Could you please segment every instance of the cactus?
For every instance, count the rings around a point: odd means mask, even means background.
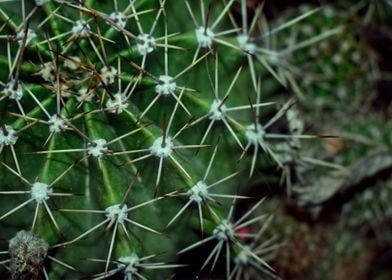
[[[150,0],[110,1],[37,1],[0,1],[0,107],[0,164],[0,219],[1,235],[6,241],[1,252],[4,276],[13,279],[76,279],[86,277],[101,279],[119,276],[125,279],[167,279],[191,265],[190,252],[206,247],[199,269],[209,272],[222,265],[223,278],[240,279],[248,275],[250,266],[260,277],[277,278],[274,270],[267,261],[277,246],[266,229],[273,219],[270,212],[255,215],[263,200],[260,194],[256,199],[246,195],[251,184],[263,180],[278,181],[280,177],[263,171],[278,167],[283,170],[290,195],[292,186],[289,172],[294,161],[305,161],[309,164],[340,168],[340,166],[296,154],[302,139],[319,138],[315,135],[306,135],[290,89],[299,94],[297,83],[286,59],[294,53],[340,33],[342,28],[329,27],[319,35],[302,38],[292,46],[270,44],[277,34],[286,31],[305,19],[310,21],[319,9],[309,10],[269,29],[262,5],[251,11],[246,0],[214,1],[209,6],[205,0],[195,1]],[[243,215],[235,214],[235,206],[240,200],[250,205]],[[283,88],[286,94],[278,93]]]

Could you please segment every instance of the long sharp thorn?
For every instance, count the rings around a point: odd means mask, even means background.
[[[137,171],[134,178],[131,182],[127,189],[127,190],[124,195],[124,196],[120,205],[120,209],[122,208],[125,203],[126,200],[130,192],[138,177],[139,173],[139,171]]]
[[[54,217],[52,212],[49,207],[46,201],[43,201],[44,206],[50,218],[50,219],[55,227],[55,228],[57,232],[57,233],[61,235],[61,231],[60,228],[57,223]]]
[[[161,233],[151,228],[141,224],[132,220],[127,218],[128,219],[124,219],[128,222],[138,227],[153,233],[161,235]]]
[[[51,186],[55,185],[58,181],[62,179],[73,167],[81,161],[80,159],[78,160],[77,160],[73,163],[64,171],[57,177],[54,179],[50,185]]]
[[[217,152],[218,146],[217,144],[215,147],[212,155],[207,168],[205,174],[203,178],[203,180],[204,182],[207,178],[211,169],[212,165],[213,162]]]
[[[187,202],[176,214],[169,222],[166,226],[166,229],[169,228],[172,223],[185,211],[192,202],[193,201],[189,200]]]
[[[209,3],[206,18],[205,16],[204,29],[204,34],[207,35],[208,24],[210,19],[212,9],[212,5],[213,4]],[[200,0],[202,1],[204,0]]]
[[[29,26],[30,23],[28,19],[24,27],[22,42],[22,44],[20,48],[20,53],[18,59],[18,63],[16,67],[16,70],[14,78],[15,82],[14,87],[15,90],[18,85],[17,81],[18,83],[20,72],[20,68],[23,60],[24,52],[26,47],[26,43],[28,34]]]
[[[158,188],[160,181],[162,169],[163,161],[163,157],[160,157],[159,160],[158,172],[157,175],[155,187],[155,195],[153,196],[156,196],[158,192]]]
[[[118,222],[115,222],[115,227],[114,227],[111,240],[107,258],[105,266],[105,272],[109,271],[108,270],[110,261],[114,246],[115,240],[116,235],[118,226]]]
[[[203,218],[203,211],[201,203],[198,203],[198,210],[199,218],[200,228],[202,236],[204,235],[204,231]]]
[[[168,134],[167,118],[166,113],[163,114],[162,125],[162,147],[165,147],[166,146],[166,142]]]
[[[30,199],[22,203],[8,212],[1,216],[0,219],[1,220],[17,211],[25,206],[34,200],[33,198]]]

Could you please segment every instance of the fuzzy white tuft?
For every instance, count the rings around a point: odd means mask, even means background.
[[[43,203],[44,201],[49,199],[51,194],[52,194],[53,190],[50,186],[44,183],[38,182],[37,182],[33,184],[31,191],[31,197],[38,203]]]
[[[3,145],[7,146],[11,145],[15,145],[15,144],[18,139],[18,135],[17,137],[16,132],[11,126],[5,125],[4,127],[0,127],[0,143],[1,147]]]
[[[150,153],[158,157],[162,157],[164,158],[170,156],[173,151],[173,147],[174,145],[172,139],[169,137],[166,138],[165,144],[163,147],[163,137],[158,137],[150,148]]]
[[[207,28],[203,27],[199,27],[195,30],[196,36],[196,37],[199,47],[206,48],[211,48],[215,35],[213,31],[208,27]]]
[[[156,93],[164,95],[168,95],[174,92],[176,88],[176,84],[172,77],[170,76],[164,75],[160,75],[159,78],[158,84],[157,84],[155,89]]]
[[[88,155],[91,155],[95,157],[101,157],[108,152],[108,147],[106,146],[107,142],[106,140],[102,139],[96,139],[98,140],[93,140],[92,143],[88,143],[87,150]]]
[[[105,216],[111,220],[111,222],[116,222],[120,224],[124,224],[125,220],[128,216],[128,207],[124,204],[121,208],[121,205],[119,204],[115,204],[105,209]]]

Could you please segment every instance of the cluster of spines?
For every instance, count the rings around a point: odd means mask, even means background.
[[[131,211],[170,197],[185,196],[187,201],[166,225],[172,225],[191,204],[197,205],[199,227],[203,233],[206,214],[216,225],[209,237],[185,248],[180,253],[214,239],[219,243],[207,258],[203,267],[213,260],[213,269],[223,247],[226,251],[227,277],[232,278],[244,272],[240,265],[252,264],[269,273],[273,270],[250,247],[241,244],[238,229],[267,218],[263,216],[244,221],[252,211],[234,223],[232,206],[226,219],[216,208],[216,198],[247,199],[235,194],[212,193],[210,189],[238,175],[238,171],[219,177],[214,183],[208,183],[207,179],[219,148],[210,135],[215,124],[221,124],[233,140],[229,141],[240,153],[239,159],[244,157],[249,149],[253,148],[249,177],[255,172],[260,149],[265,151],[282,169],[287,161],[282,161],[272,140],[295,140],[316,137],[302,134],[301,128],[286,134],[268,132],[269,128],[288,113],[289,121],[293,122],[292,101],[285,102],[274,116],[263,123],[260,108],[275,104],[271,102],[261,102],[262,84],[258,74],[258,63],[265,67],[279,83],[287,86],[288,73],[279,68],[280,52],[259,45],[253,36],[260,28],[261,5],[248,25],[246,1],[240,1],[242,21],[239,25],[230,12],[235,0],[228,1],[214,19],[204,1],[200,1],[201,23],[196,18],[194,6],[186,1],[185,5],[194,24],[191,43],[195,47],[191,62],[173,75],[168,51],[186,51],[182,46],[170,43],[178,34],[168,34],[166,1],[160,0],[157,7],[138,11],[136,7],[148,1],[130,1],[121,12],[117,1],[113,1],[114,13],[108,13],[92,8],[90,0],[83,4],[64,1],[36,1],[36,5],[27,14],[23,0],[22,20],[19,25],[1,9],[4,25],[2,29],[9,28],[16,34],[0,36],[6,42],[7,52],[8,78],[0,84],[3,88],[0,99],[10,103],[4,113],[9,115],[2,123],[0,130],[1,149],[10,146],[13,163],[1,162],[5,171],[13,175],[30,188],[0,192],[4,195],[29,195],[27,200],[1,215],[0,220],[7,218],[26,206],[35,203],[35,209],[30,230],[35,231],[41,207],[45,209],[59,236],[55,248],[71,245],[104,226],[112,229],[108,252],[104,260],[106,272],[96,277],[100,279],[121,271],[126,275],[138,275],[140,268],[170,268],[178,266],[161,263],[141,265],[142,261],[154,256],[140,257],[135,253],[113,260],[117,232],[121,227],[126,237],[131,239],[127,224],[158,234],[157,230],[127,217]],[[154,189],[155,197],[136,205],[128,206],[127,197],[133,191],[125,185],[118,186],[102,194],[103,209],[60,209],[60,212],[76,212],[80,214],[99,214],[105,219],[70,240],[62,241],[61,230],[49,202],[55,196],[73,197],[76,193],[56,191],[56,184],[89,159],[97,160],[104,181],[113,180],[106,172],[107,159],[113,158],[120,168],[128,166],[134,182],[152,174],[144,174],[143,170],[136,171],[138,162],[146,162],[148,158],[158,158],[158,164]],[[19,135],[27,135],[38,124],[48,125],[48,136],[42,144],[49,149],[29,151],[36,154],[47,154],[46,166],[66,154],[83,154],[57,174],[41,174],[35,181],[25,177],[16,148]],[[207,60],[213,60],[213,77],[206,77],[207,83],[211,82],[211,93],[204,92],[200,112],[192,112],[183,100],[188,95],[188,102],[195,99],[192,95],[195,89],[180,84],[179,79],[189,74]],[[191,170],[177,154],[180,150],[208,148],[215,145],[203,177],[195,179],[200,171]],[[226,51],[233,51],[246,62],[232,71],[232,81],[223,87],[219,70]],[[135,128],[111,139],[105,138],[107,126],[102,125],[111,115],[124,116]],[[159,189],[166,163],[185,181],[185,191],[180,191],[184,186],[174,186],[175,192],[163,193]],[[207,126],[199,140],[186,146],[178,140],[182,133],[193,129],[203,121]],[[154,125],[146,118],[157,119],[151,111],[165,103],[159,101],[167,98],[173,100],[168,118],[164,114],[161,123]],[[135,108],[131,97],[135,94],[144,94],[143,87],[152,89],[156,97],[144,108]],[[152,73],[149,69],[149,58],[158,48],[163,48],[164,72]],[[81,146],[57,150],[54,143],[70,132],[81,140]],[[245,68],[250,72],[246,88],[250,94],[233,93]],[[311,11],[263,35],[265,38],[316,12]],[[249,112],[250,120],[246,125],[230,115],[240,110]],[[124,148],[123,141],[136,142],[144,137],[148,145],[132,149]],[[124,52],[108,52],[109,46],[122,37]],[[40,83],[24,82],[20,75],[33,73],[41,79]],[[143,15],[154,15],[148,34],[142,20]],[[47,15],[33,28],[33,17],[43,12]],[[233,23],[233,28],[216,31],[223,21]],[[230,268],[233,247],[238,257],[234,270]],[[175,115],[180,113],[190,120],[179,125]],[[234,94],[242,103],[231,106],[227,102]],[[127,27],[133,19],[139,32],[132,33]],[[35,52],[37,62],[31,63],[24,58]],[[25,97],[30,97],[30,113],[25,108]],[[161,38],[155,35],[158,25],[163,33]],[[62,32],[61,24],[69,25],[69,31]],[[80,127],[75,123],[85,118],[85,125]],[[248,235],[256,241],[261,233]],[[111,262],[118,266],[113,270],[108,269]],[[52,34],[39,32],[48,27]],[[66,17],[71,13],[78,15],[76,19]],[[326,34],[319,39],[335,34],[335,30]],[[14,53],[10,52],[15,44],[18,50]],[[312,42],[306,42],[298,46],[305,47]],[[106,29],[102,29],[102,22],[106,23]],[[172,129],[176,120],[176,132]],[[13,125],[5,123],[13,120]]]

